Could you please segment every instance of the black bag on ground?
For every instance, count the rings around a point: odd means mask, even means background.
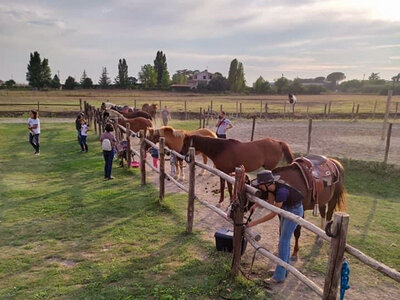
[[[217,251],[233,252],[233,231],[229,229],[224,228],[220,228],[214,235],[216,243],[216,247]],[[242,240],[242,246],[241,255],[242,253],[242,256],[246,249],[247,245],[247,241],[244,237]]]

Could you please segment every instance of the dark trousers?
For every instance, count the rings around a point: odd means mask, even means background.
[[[226,137],[227,139],[226,134],[218,134],[217,132],[217,137],[219,138],[226,139]]]
[[[105,178],[110,178],[111,176],[112,168],[112,164],[114,153],[113,151],[103,151],[103,154],[105,162],[105,169],[104,167],[105,174]]]
[[[82,150],[82,151],[86,151],[87,153],[88,149],[88,146],[86,142],[87,136],[81,135],[80,139],[80,143]]]
[[[37,134],[29,133],[29,142],[33,147],[38,154],[40,146],[39,143],[39,134]]]

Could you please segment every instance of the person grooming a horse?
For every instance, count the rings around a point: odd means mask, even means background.
[[[221,138],[226,139],[226,132],[233,127],[232,124],[229,119],[227,119],[224,111],[221,111],[219,115],[218,120],[216,124],[217,129],[216,132],[218,138]]]
[[[262,199],[263,198],[271,204],[301,217],[303,216],[303,206],[302,202],[304,197],[301,192],[282,180],[280,180],[280,175],[274,175],[270,170],[263,170],[258,173],[256,179],[251,182],[252,185],[263,191]],[[296,228],[297,224],[289,219],[282,218],[280,222],[279,254],[277,255],[284,261],[289,263],[290,255],[290,240]],[[286,269],[278,265],[273,274],[272,278],[268,279],[268,283],[280,283],[284,281],[287,275]],[[276,213],[270,212],[269,214],[256,220],[249,222],[248,227],[251,227],[270,220],[275,217]],[[255,204],[250,211],[252,212],[259,206]]]

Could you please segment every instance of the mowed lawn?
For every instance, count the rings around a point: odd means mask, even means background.
[[[158,192],[153,185],[140,186],[139,170],[114,169],[115,181],[103,181],[103,162],[97,137],[91,131],[89,137],[89,153],[80,153],[73,124],[55,124],[43,123],[42,128],[40,157],[33,156],[33,148],[27,143],[27,126],[20,124],[0,124],[0,299],[191,299],[195,298],[214,299],[220,296],[234,297],[264,298],[268,296],[256,283],[240,278],[235,280],[230,277],[230,255],[216,252],[213,244],[201,239],[201,233],[186,234],[186,196],[181,194],[169,194],[161,206],[158,200]]]
[[[115,181],[103,182],[103,162],[97,137],[92,131],[89,136],[89,153],[80,154],[75,135],[74,124],[58,124],[44,123],[42,127],[42,153],[40,157],[33,156],[33,148],[28,144],[26,126],[21,124],[0,124],[0,299],[198,299],[235,298],[264,299],[270,296],[263,288],[261,280],[248,281],[241,276],[236,281],[229,276],[231,255],[216,252],[213,244],[203,239],[198,230],[189,235],[185,233],[186,221],[186,194],[168,194],[164,202],[160,205],[156,187],[149,185],[142,187],[138,170],[114,169]],[[380,164],[347,160],[343,160],[346,170],[346,181],[348,209],[350,216],[348,243],[376,259],[396,269],[400,269],[400,169],[389,167],[384,170]],[[295,264],[305,274],[317,272],[321,277],[325,273],[329,244],[315,244],[315,235],[307,234],[303,230],[300,253],[303,264]],[[394,281],[387,279],[346,255],[350,262],[352,272],[350,284],[372,288],[389,286],[393,287]],[[179,121],[172,125],[178,128],[195,128],[198,123]],[[307,219],[319,224],[319,219],[306,214]]]

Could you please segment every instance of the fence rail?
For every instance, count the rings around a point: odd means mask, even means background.
[[[330,258],[328,264],[328,271],[325,278],[324,290],[292,266],[291,266],[272,254],[266,249],[262,248],[257,242],[261,239],[260,235],[249,228],[245,229],[244,234],[252,246],[264,256],[272,260],[282,266],[324,299],[336,299],[339,276],[339,270],[344,251],[352,255],[363,263],[400,283],[400,273],[366,255],[357,249],[347,244],[346,245],[347,226],[342,225],[348,222],[348,214],[335,213],[332,227],[333,237],[329,237],[323,230],[302,218],[268,203],[259,198],[259,191],[249,185],[245,185],[245,191],[249,200],[283,217],[291,220],[325,240],[331,243]],[[188,203],[188,218],[187,231],[190,232],[193,224],[193,201],[195,200],[202,204],[232,224],[232,220],[228,219],[226,213],[220,209],[195,195],[195,181],[194,171],[196,166],[206,170],[219,177],[235,185],[235,179],[227,174],[207,165],[195,161],[194,156],[194,148],[190,148],[189,155],[190,162],[189,165],[190,170],[189,175],[189,188],[185,187],[166,172],[160,177],[160,181],[166,178],[176,185],[185,192],[189,194]],[[140,152],[130,149],[141,159],[141,167],[142,185],[146,182],[146,176],[145,165],[147,164],[154,172],[161,173],[158,169],[152,166],[145,158],[144,147],[147,144],[158,149],[157,145],[145,138],[143,131],[137,133],[118,125],[117,128],[127,135],[140,138]],[[104,126],[100,111],[96,109],[85,102],[85,111],[89,120],[93,122],[94,127],[98,129],[99,134]],[[171,152],[182,159],[186,159],[183,155],[165,147],[163,138],[160,142],[163,149]],[[160,199],[162,199],[162,194],[160,189]],[[234,247],[239,246],[234,243]],[[239,260],[240,265],[240,255]]]

